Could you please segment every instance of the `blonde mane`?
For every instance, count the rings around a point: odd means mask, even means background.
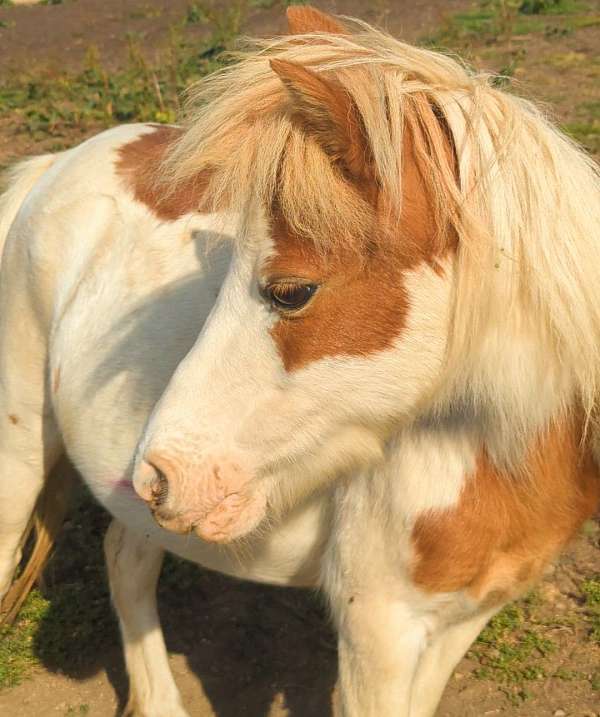
[[[370,208],[302,128],[293,123],[287,91],[268,63],[274,58],[296,62],[341,82],[359,110],[373,158],[377,179],[398,217],[400,212],[404,132],[408,129],[415,138],[415,155],[426,165],[430,196],[444,225],[454,227],[460,242],[455,267],[453,321],[444,389],[448,402],[460,394],[464,409],[489,414],[492,405],[495,424],[510,435],[523,434],[551,408],[542,394],[555,396],[553,411],[579,403],[589,417],[594,414],[600,385],[600,180],[597,167],[589,157],[549,123],[533,104],[494,87],[489,75],[471,73],[451,57],[402,43],[360,21],[343,19],[353,35],[316,33],[252,41],[236,62],[200,82],[190,93],[186,130],[164,163],[164,179],[173,190],[205,171],[212,179],[204,198],[205,206],[227,206],[244,217],[254,200],[269,208],[276,199],[293,228],[320,243],[338,241],[362,243],[370,223]],[[451,134],[457,158],[459,180],[440,156],[444,130]],[[509,377],[494,375],[503,358],[520,364]]]

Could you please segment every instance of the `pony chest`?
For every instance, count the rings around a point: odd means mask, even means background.
[[[498,604],[519,594],[531,583],[540,577],[545,565],[558,554],[586,518],[592,515],[600,499],[600,478],[597,466],[590,453],[582,450],[580,425],[568,419],[543,431],[531,442],[522,464],[510,471],[500,471],[483,451],[478,454],[475,469],[467,476],[455,505],[420,513],[413,524],[411,539],[414,550],[411,577],[416,586],[428,593],[448,593],[462,591],[481,604]]]

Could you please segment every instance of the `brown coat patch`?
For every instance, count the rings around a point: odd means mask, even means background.
[[[8,414],[8,418],[10,422],[14,425],[16,425],[19,423],[19,419],[17,415],[13,414]]]
[[[204,192],[208,184],[208,176],[204,173],[196,176],[179,185],[175,192],[169,192],[157,182],[161,165],[170,147],[181,135],[183,130],[173,126],[153,125],[153,131],[144,134],[135,140],[120,147],[118,151],[118,159],[116,165],[117,173],[123,180],[137,201],[145,205],[161,220],[173,221],[187,214],[198,210]]]
[[[548,431],[531,450],[521,475],[500,474],[486,455],[481,455],[476,473],[467,480],[458,504],[452,509],[424,514],[418,518],[412,533],[417,556],[412,578],[419,587],[432,592],[450,592],[466,589],[475,599],[498,604],[518,594],[540,575],[544,567],[576,532],[584,520],[593,514],[600,500],[600,474],[589,450],[583,456],[580,444],[582,433],[581,422],[573,420]]]

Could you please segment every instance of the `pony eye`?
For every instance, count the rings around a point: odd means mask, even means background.
[[[274,308],[280,311],[291,311],[299,309],[307,303],[314,294],[317,288],[315,284],[291,283],[282,282],[272,284],[267,286],[265,291],[266,297]]]

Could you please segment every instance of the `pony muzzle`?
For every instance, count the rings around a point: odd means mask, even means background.
[[[243,471],[238,464],[225,460],[208,462],[200,466],[189,467],[152,452],[145,455],[136,468],[133,484],[136,492],[147,504],[156,522],[164,529],[177,533],[193,533],[207,542],[228,543],[247,535],[255,529],[266,515],[266,498],[252,479],[252,473]]]

